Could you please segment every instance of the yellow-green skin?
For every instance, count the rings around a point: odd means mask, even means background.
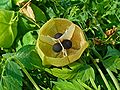
[[[59,32],[60,33],[64,33],[68,27],[72,24],[73,24],[72,22],[66,19],[60,18],[53,18],[51,19],[44,24],[41,28],[39,32],[39,35],[37,40],[36,47],[38,53],[42,60],[43,65],[52,65],[58,67],[64,66],[69,64],[79,59],[82,54],[87,47],[88,47],[88,43],[85,39],[84,34],[80,27],[76,25],[75,26],[75,30],[73,35],[71,39],[72,43],[72,48],[68,49],[67,48],[67,53],[68,55],[64,57],[62,53],[63,52],[57,53],[52,50],[52,45],[49,44],[45,42],[43,38],[40,37],[43,36],[47,36],[54,37],[55,34]],[[50,41],[48,38],[49,42],[51,42],[53,41]]]

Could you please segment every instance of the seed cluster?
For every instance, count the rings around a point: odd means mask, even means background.
[[[62,33],[58,33],[54,35],[54,38],[57,39],[61,37],[62,35]]]
[[[61,42],[62,46],[61,47],[60,43],[55,43],[53,46],[53,51],[58,52],[59,52],[63,49],[62,48],[63,45],[64,49],[70,49],[72,46],[72,42],[69,40],[66,39]],[[54,38],[57,39],[61,37],[62,35],[62,33],[58,33],[54,35]]]
[[[63,40],[62,44],[65,49],[70,49],[72,46],[72,42],[69,40]]]
[[[58,52],[60,52],[62,49],[61,45],[59,43],[55,43],[53,46],[53,51]]]

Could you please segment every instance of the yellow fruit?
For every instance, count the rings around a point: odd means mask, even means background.
[[[80,27],[76,25],[70,21],[66,19],[60,18],[53,18],[51,19],[44,24],[41,28],[39,32],[39,34],[36,45],[36,49],[38,53],[42,60],[43,65],[52,65],[58,67],[64,66],[69,64],[79,59],[82,54],[87,47],[88,47],[88,43],[85,39],[84,34]],[[53,48],[52,50],[54,44],[57,43],[61,42],[65,39],[67,39],[71,40],[72,44],[72,47],[69,49],[64,49],[64,47],[62,51],[58,53],[57,51],[57,53],[53,51]],[[53,37],[57,34],[55,33],[61,33],[63,34],[60,38],[56,39]],[[64,53],[64,52],[66,52],[65,56]]]

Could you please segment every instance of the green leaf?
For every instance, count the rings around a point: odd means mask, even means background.
[[[117,73],[117,69],[120,70],[120,60],[119,56],[113,56],[109,58],[104,60],[103,63],[105,67],[116,73]]]
[[[13,53],[8,53],[3,55],[3,59],[5,60],[5,63],[3,63],[4,65],[2,69],[2,71],[0,83],[0,88],[1,88],[0,90],[2,90],[2,89],[5,90],[15,90],[15,88],[18,90],[22,90],[22,84],[23,86],[22,81],[22,79],[23,75],[20,69],[21,69],[13,60],[12,62],[13,58],[12,55],[13,57]]]
[[[59,78],[65,79],[69,79],[73,78],[74,74],[72,74],[72,70],[68,69],[69,68],[64,68],[60,69],[56,68],[51,69],[45,68],[45,72],[46,71],[51,74]]]
[[[20,86],[16,80],[17,79],[12,78],[14,77],[8,76],[3,76],[2,78],[2,82],[3,90],[22,90],[21,86]]]
[[[117,80],[120,81],[120,72],[117,77],[118,77]]]
[[[12,79],[15,79],[20,86],[22,86],[22,79],[23,75],[21,71],[20,72],[20,68],[15,62],[11,61],[8,61],[7,65],[6,66],[6,70],[5,68],[6,72],[5,71],[6,75],[6,76],[10,76],[14,78]]]
[[[8,59],[14,55],[14,53],[5,53],[7,54],[3,54],[2,56],[4,59]]]
[[[93,79],[94,78],[90,78],[90,81],[94,89],[97,90],[97,87]]]
[[[12,8],[12,0],[0,0],[0,9],[7,9],[8,10]]]
[[[13,43],[16,37],[17,33],[17,19],[16,21],[17,17],[16,15],[15,17],[15,12],[14,11],[0,10],[0,30],[1,28],[0,33],[0,47],[9,48]]]
[[[0,80],[0,90],[3,90],[2,82]]]
[[[115,14],[117,9],[116,10],[117,6],[117,5],[114,1],[111,5],[107,5],[109,9],[109,10],[106,11],[104,15],[105,16],[110,15],[114,15]],[[109,3],[109,2],[108,1],[108,3]]]
[[[29,32],[25,34],[22,40],[23,46],[28,45],[35,45],[35,43],[36,39],[33,37],[32,32]]]
[[[84,64],[82,65],[81,66],[77,72],[75,73],[77,73],[75,77],[73,78],[75,79],[79,79],[83,81],[83,82],[88,81],[91,77],[94,81],[95,80],[95,76],[94,69],[89,65]]]
[[[75,16],[73,15],[77,15],[76,14],[79,9],[77,6],[73,6],[70,11],[70,15],[68,16],[69,18]]]
[[[50,18],[56,17],[56,15],[52,8],[51,7],[47,9],[47,12]]]
[[[113,83],[111,82],[109,82],[111,89],[112,90],[116,90],[116,89]]]
[[[62,80],[57,81],[59,82],[54,82],[55,86],[54,89],[55,87],[60,88],[57,90],[85,90],[85,88],[78,83],[78,82],[74,80],[71,82],[69,82],[65,80],[64,81]]]
[[[36,29],[36,25],[35,25],[25,18],[26,17],[21,16],[19,17],[18,26],[18,33],[17,38],[18,40],[24,36],[27,32],[38,29],[37,27]]]
[[[35,16],[35,19],[38,23],[40,21],[44,21],[45,22],[46,21],[46,17],[43,11],[38,7],[34,4],[32,4],[30,5],[33,11]]]
[[[76,63],[71,64],[68,66],[71,68],[64,67],[60,69],[59,68],[55,68],[49,69],[50,68],[45,68],[46,71],[55,76],[59,78],[66,79],[70,79],[75,78],[73,79],[78,79],[78,78],[82,80],[83,82],[89,80],[91,78],[95,79],[95,76],[93,68],[91,66],[84,64]]]
[[[16,47],[17,51],[21,48],[26,45],[35,45],[35,43],[36,39],[33,37],[32,32],[30,32],[26,33],[23,37],[21,42],[20,40],[18,43],[18,47],[17,48]]]
[[[79,79],[76,80],[79,82],[80,86],[81,85],[85,88],[89,90],[92,90],[92,88],[91,88]]]
[[[35,49],[35,46],[33,45],[27,45],[23,47],[19,50],[18,51],[16,54],[16,57],[19,61],[20,59],[20,61],[25,67],[25,68],[33,70],[33,69],[38,68],[42,68],[42,65],[41,60]]]
[[[116,50],[118,49],[112,48],[109,46],[107,48],[108,50],[105,56],[104,55],[104,59],[109,57],[112,56],[120,56],[120,51]]]
[[[45,72],[46,71],[51,74],[59,78],[66,79],[72,79],[76,74],[77,76],[77,71],[79,71],[79,67],[80,68],[82,64],[78,63],[74,63],[76,64],[72,64],[70,68],[64,67],[60,68],[62,69],[57,68],[53,67],[55,68],[45,68]]]
[[[80,14],[81,18],[81,20],[85,22],[88,18],[88,13],[85,11]]]

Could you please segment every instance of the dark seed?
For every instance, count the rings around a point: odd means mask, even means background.
[[[60,52],[62,49],[61,45],[59,43],[55,43],[53,46],[53,51],[58,52]]]
[[[57,39],[61,37],[62,35],[62,33],[58,33],[54,35],[54,38]]]
[[[72,42],[69,40],[63,40],[62,44],[65,49],[68,49],[72,47]]]

